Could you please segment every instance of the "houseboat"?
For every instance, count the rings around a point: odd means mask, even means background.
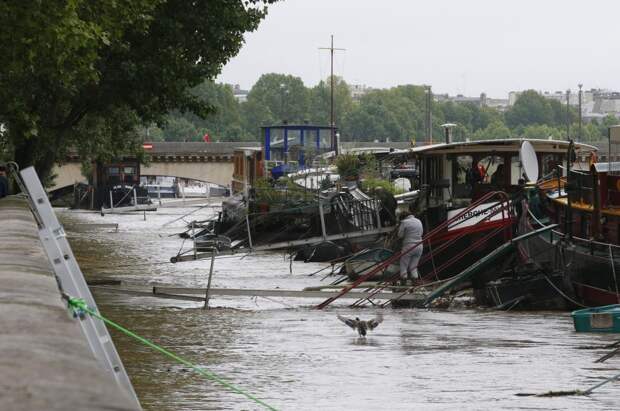
[[[478,141],[452,142],[448,131],[445,142],[395,151],[391,155],[395,170],[410,170],[409,175],[413,176],[411,190],[418,192],[415,202],[409,206],[422,221],[427,233],[441,227],[424,246],[424,253],[419,268],[421,275],[426,281],[437,280],[450,277],[460,272],[508,241],[519,232],[518,222],[522,212],[521,202],[525,185],[528,180],[538,181],[538,175],[547,175],[567,161],[568,141],[537,139],[501,139]],[[523,250],[519,250],[509,257],[503,259],[492,269],[476,275],[471,281],[480,301],[497,307],[507,302],[501,296],[493,300],[486,288],[488,284],[507,276],[518,279],[517,288],[524,284],[520,277],[525,275],[514,267],[525,267],[528,257]],[[533,148],[536,156],[535,173],[528,178],[522,159],[522,147],[525,142]],[[581,156],[596,150],[592,145],[574,144],[575,153]]]
[[[557,167],[555,174],[537,184],[543,199],[544,210],[549,221],[558,224],[558,229],[550,232],[539,240],[561,247],[566,269],[569,273],[574,292],[579,303],[588,306],[596,306],[620,303],[620,162],[597,162],[595,153],[589,157],[587,162],[579,167],[571,164],[564,167]],[[575,151],[571,145],[567,150],[567,157],[577,158]],[[535,221],[541,225],[547,221]]]

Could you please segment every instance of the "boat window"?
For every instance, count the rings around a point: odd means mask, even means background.
[[[453,197],[458,198],[472,198],[472,184],[470,176],[473,162],[472,156],[468,155],[463,155],[455,157],[457,158],[453,162]]]
[[[304,146],[305,160],[306,164],[311,164],[317,154],[317,150],[316,146],[317,140],[317,134],[316,130],[311,130],[307,129],[309,130],[304,130],[304,140],[303,138]]]
[[[284,161],[284,130],[277,128],[272,128],[270,131],[270,160],[279,161]]]
[[[477,168],[479,175],[479,183],[484,184],[503,185],[504,179],[504,158],[493,154],[492,156],[487,156],[478,161]]]
[[[555,170],[558,165],[562,165],[562,158],[561,154],[548,153],[542,155],[542,177],[546,176]]]
[[[297,162],[301,160],[300,154],[301,134],[301,130],[288,130],[287,135],[287,148],[288,154],[287,158],[290,165],[293,162]]]
[[[513,185],[518,185],[520,177],[521,179],[522,177],[522,170],[521,163],[519,157],[520,156],[513,156],[511,157],[510,180],[510,184]]]
[[[320,129],[319,133],[320,137],[320,149],[323,150],[330,150],[332,146],[331,143],[331,130],[329,129]]]

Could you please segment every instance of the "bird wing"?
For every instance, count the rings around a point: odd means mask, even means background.
[[[382,322],[383,322],[383,316],[380,312],[375,318],[367,321],[368,328],[371,330],[375,328]]]
[[[338,319],[350,327],[354,329],[356,329],[357,325],[357,323],[355,320],[344,317],[340,315],[337,315]]]

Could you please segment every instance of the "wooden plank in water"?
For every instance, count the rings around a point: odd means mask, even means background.
[[[293,290],[273,289],[269,290],[261,289],[239,289],[217,288],[211,288],[209,292],[212,295],[224,296],[273,297],[310,298],[328,298],[339,293],[337,291],[313,291]],[[163,294],[166,295],[196,295],[194,294],[205,295],[206,289],[202,288],[188,288],[166,287],[153,287],[152,294],[157,295]],[[371,293],[360,291],[351,291],[343,298],[352,298],[357,299],[370,297]],[[415,294],[407,294],[399,299],[410,301],[423,301],[427,295],[417,293]],[[382,292],[377,294],[373,295],[373,299],[390,299],[400,294],[389,292]]]
[[[329,235],[325,237],[321,236],[298,240],[278,242],[265,245],[261,245],[250,248],[223,250],[219,251],[217,255],[223,255],[247,253],[262,251],[267,251],[281,249],[285,249],[302,245],[311,244],[316,244],[329,241],[355,238],[385,234],[394,230],[394,227],[384,227],[384,228],[369,230],[362,230],[353,232]],[[174,256],[169,260],[173,263],[197,260],[205,258],[211,258],[211,252],[199,253],[195,255],[191,254]]]
[[[101,215],[108,214],[123,214],[135,212],[140,211],[157,211],[157,206],[153,204],[147,204],[145,205],[127,206],[111,208],[101,208],[100,212]]]
[[[90,286],[91,289],[103,291],[108,292],[124,294],[145,297],[154,297],[168,299],[181,300],[199,302],[204,302],[204,297],[200,297],[185,295],[172,295],[161,293],[156,295],[150,290],[143,289],[141,290],[125,288],[114,287],[106,286]]]

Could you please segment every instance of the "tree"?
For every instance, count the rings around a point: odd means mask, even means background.
[[[75,146],[85,158],[102,159],[132,151],[139,151],[141,137],[136,132],[136,126],[163,122],[167,113],[175,109],[203,116],[212,110],[211,106],[191,93],[191,89],[206,79],[214,78],[226,62],[240,50],[245,32],[255,30],[266,13],[266,4],[275,1],[241,0],[119,0],[114,2],[79,0],[51,0],[44,2],[24,2],[20,0],[8,0],[0,3],[0,42],[3,46],[3,62],[0,66],[0,120],[8,129],[1,137],[14,151],[14,157],[22,167],[35,164],[41,176],[48,175],[54,163],[62,159],[68,148]]]
[[[532,125],[525,127],[523,131],[520,136],[524,138],[541,139],[547,139],[550,137],[554,139],[561,139],[566,137],[565,129],[561,129],[548,125]]]
[[[473,136],[473,140],[479,140],[502,139],[509,138],[513,135],[510,130],[504,123],[499,121],[495,121],[487,126],[485,129],[481,129],[475,132]]]
[[[207,80],[192,90],[192,92],[200,101],[204,101],[211,105],[212,109],[207,115],[202,118],[192,113],[182,113],[174,112],[169,115],[169,121],[175,120],[178,121],[179,117],[192,124],[196,131],[195,133],[200,139],[207,133],[213,140],[240,141],[247,138],[247,133],[243,130],[239,103],[238,103],[233,94],[231,86]],[[168,140],[174,137],[174,132],[168,137],[169,124],[164,128],[164,134]]]
[[[527,90],[520,95],[513,106],[505,112],[506,124],[511,128],[515,128],[518,126],[525,126],[537,124],[554,124],[554,113],[552,108],[550,102],[534,90]]]
[[[269,123],[286,121],[290,123],[303,123],[304,120],[308,120],[309,93],[301,78],[282,74],[270,73],[268,74],[263,74],[251,89],[247,97],[247,107],[245,112],[256,121],[252,126],[254,128],[266,125]]]
[[[193,122],[182,116],[171,116],[162,131],[166,141],[201,141],[204,134],[200,134],[200,132]]]
[[[309,113],[308,118],[312,123],[322,125],[329,125],[331,118],[330,112],[331,102],[331,79],[329,76],[325,81],[321,80],[318,84],[309,91],[310,95]],[[340,77],[334,76],[334,120],[336,127],[338,127],[341,135],[347,134],[344,125],[344,119],[348,116],[351,111],[353,104],[349,87],[347,83]]]

